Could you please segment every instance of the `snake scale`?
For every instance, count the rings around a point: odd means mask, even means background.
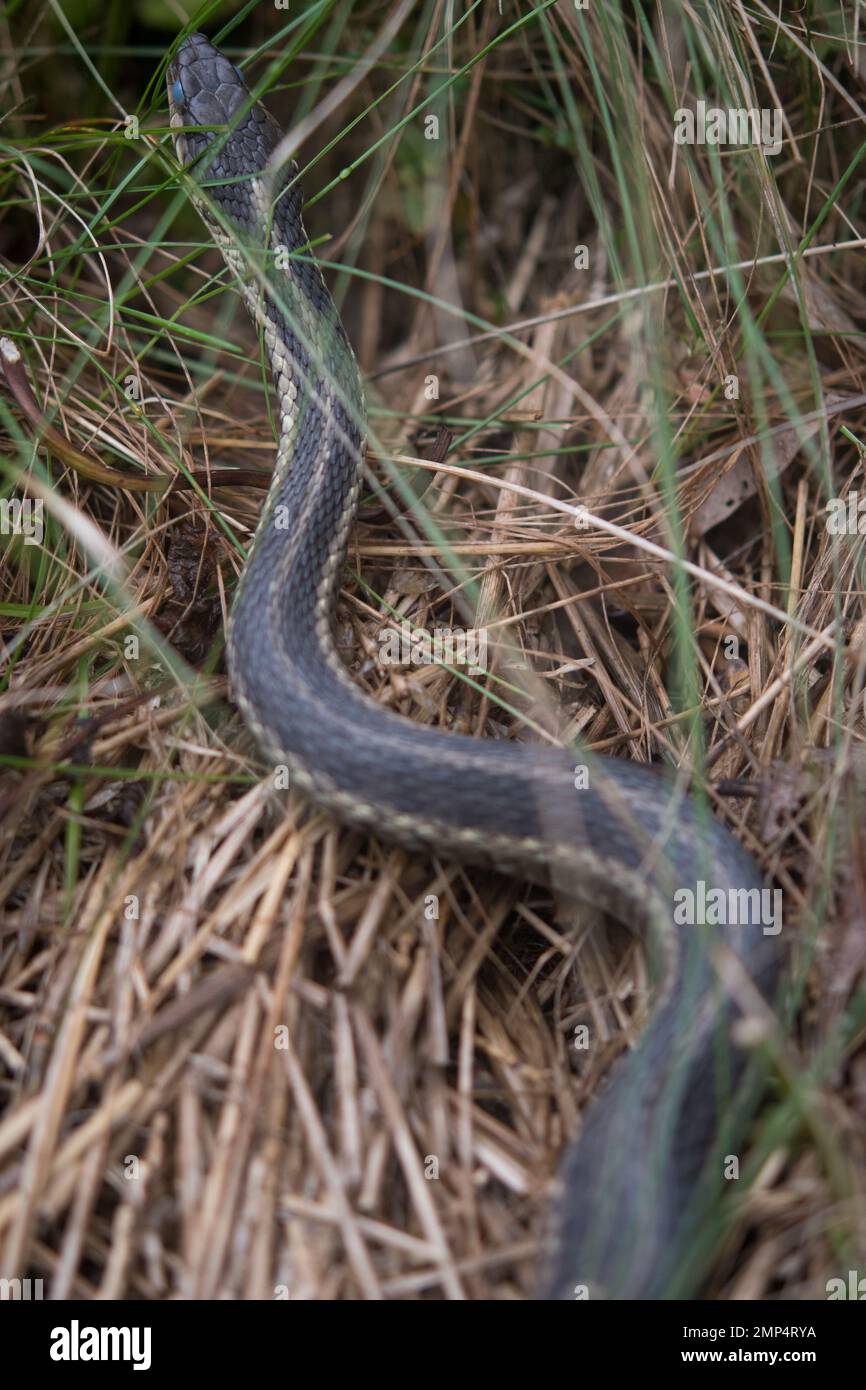
[[[279,442],[273,478],[233,604],[227,641],[230,678],[242,714],[267,756],[288,767],[293,785],[344,822],[405,847],[514,874],[602,906],[643,937],[654,987],[654,1010],[635,1051],[619,1062],[586,1113],[579,1137],[564,1153],[537,1279],[540,1298],[595,1296],[630,1299],[659,1297],[679,1283],[721,1187],[721,1131],[729,1120],[726,1144],[736,1141],[745,1061],[731,1028],[739,1013],[717,967],[719,951],[732,953],[763,992],[773,990],[780,964],[778,940],[757,922],[710,927],[677,925],[673,894],[701,883],[727,894],[762,890],[760,870],[729,831],[686,795],[680,783],[655,768],[585,755],[590,785],[577,787],[574,753],[547,746],[473,737],[418,726],[378,705],[355,686],[336,649],[333,633],[335,595],[357,506],[364,441],[364,397],[355,358],[307,241],[296,164],[276,156],[283,134],[266,109],[253,99],[240,71],[200,33],[183,38],[166,70],[175,152],[194,177],[185,181],[263,336],[279,402]]]

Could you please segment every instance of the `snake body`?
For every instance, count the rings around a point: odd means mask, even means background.
[[[228,634],[229,675],[243,716],[268,756],[288,767],[293,785],[345,822],[400,845],[525,877],[600,905],[643,936],[654,981],[654,1011],[635,1052],[617,1065],[562,1163],[541,1260],[539,1296],[568,1299],[586,1292],[620,1298],[657,1297],[681,1279],[706,1206],[699,1193],[718,1188],[720,1123],[732,1115],[744,1061],[730,1033],[737,1012],[714,967],[719,949],[732,953],[765,992],[773,987],[779,963],[778,941],[757,925],[683,928],[674,924],[674,892],[702,881],[721,890],[762,890],[760,870],[731,834],[659,771],[615,759],[587,759],[590,786],[576,787],[574,752],[536,745],[468,737],[421,727],[380,707],[354,685],[336,650],[332,628],[335,594],[357,505],[364,438],[363,393],[356,361],[308,244],[294,162],[279,168],[273,158],[283,135],[273,119],[251,96],[241,73],[201,34],[183,39],[166,73],[178,162],[194,167],[191,194],[234,274],[264,338],[280,406],[279,444],[273,479],[233,605]]]

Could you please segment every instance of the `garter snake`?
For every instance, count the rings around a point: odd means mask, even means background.
[[[377,705],[355,686],[337,653],[332,628],[335,593],[357,505],[364,438],[364,401],[358,366],[303,229],[296,163],[273,158],[283,134],[266,109],[252,98],[240,71],[200,34],[184,38],[167,69],[169,102],[177,159],[193,176],[185,181],[263,336],[279,402],[279,441],[273,478],[233,604],[227,640],[230,678],[241,712],[266,754],[289,769],[293,785],[345,822],[411,849],[452,857],[545,884],[602,906],[643,937],[654,982],[654,1010],[635,1051],[618,1065],[585,1117],[578,1140],[565,1152],[538,1279],[542,1298],[570,1298],[588,1293],[621,1298],[656,1297],[680,1283],[707,1208],[718,1196],[723,1132],[728,1146],[743,1136],[733,1127],[744,1064],[731,1029],[738,1013],[715,968],[720,949],[732,952],[764,991],[773,987],[779,963],[778,937],[763,929],[756,905],[763,885],[759,870],[731,833],[686,795],[680,783],[651,767],[503,739],[478,739],[419,726]],[[675,894],[701,886],[750,904],[746,924],[678,926]],[[575,777],[576,759],[588,768],[588,779]]]

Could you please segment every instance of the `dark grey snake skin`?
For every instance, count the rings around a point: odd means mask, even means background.
[[[252,102],[241,73],[200,34],[183,40],[167,71],[169,99],[179,161],[194,166],[191,192],[264,335],[279,400],[281,431],[274,478],[234,604],[227,647],[232,683],[243,714],[269,756],[289,768],[293,784],[345,821],[407,847],[492,867],[602,905],[644,937],[656,986],[654,1013],[634,1054],[618,1065],[564,1157],[540,1268],[541,1297],[652,1298],[679,1287],[688,1297],[692,1248],[719,1200],[723,1156],[743,1138],[743,1059],[730,1033],[736,1009],[719,984],[713,958],[720,948],[733,951],[763,991],[773,988],[780,960],[778,938],[752,926],[676,927],[673,893],[703,881],[717,890],[762,889],[760,871],[730,833],[655,769],[511,741],[478,740],[417,726],[375,705],[354,686],[334,649],[332,607],[356,507],[364,430],[363,396],[357,366],[318,268],[310,256],[292,255],[307,244],[295,165],[270,166],[282,133],[263,107]],[[590,788],[575,790],[574,765],[588,764]],[[221,131],[195,132],[195,125],[219,125]]]

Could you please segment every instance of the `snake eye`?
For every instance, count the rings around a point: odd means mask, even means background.
[[[177,105],[183,104],[184,94],[183,84],[179,78],[175,80],[172,89],[172,98]]]

